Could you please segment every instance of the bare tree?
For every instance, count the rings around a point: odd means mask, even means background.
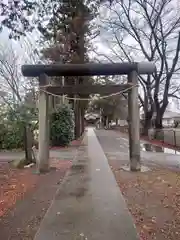
[[[31,119],[34,114],[30,114],[35,111],[33,110],[36,106],[35,103],[36,99],[35,88],[35,84],[31,81],[26,81],[23,77],[21,73],[21,67],[22,61],[21,54],[16,52],[12,45],[8,44],[0,47],[0,79],[1,101],[3,102],[12,110],[15,115],[14,117],[15,121],[21,121],[24,129],[24,144],[26,156],[26,159],[28,163],[32,161],[32,141],[33,139],[31,134],[31,129],[29,126],[29,115]]]
[[[34,53],[33,48],[33,46],[29,45],[28,44],[28,43],[23,41],[23,43],[22,48],[15,46],[9,42],[6,44],[0,45],[0,87],[1,91],[3,91],[7,93],[6,95],[12,100],[14,104],[17,104],[21,102],[24,98],[26,94],[26,91],[30,92],[29,91],[37,86],[37,81],[26,79],[22,76],[21,69],[21,65],[28,62],[29,63],[33,63],[37,62],[37,58]]]
[[[180,18],[179,14],[176,10],[174,0],[130,0],[124,1],[118,0],[114,0],[113,4],[110,8],[105,5],[101,21],[102,35],[101,39],[107,48],[111,49],[111,59],[122,61],[141,61],[146,60],[155,62],[157,66],[156,72],[151,76],[143,77],[139,77],[139,81],[141,85],[141,93],[138,97],[143,108],[145,120],[144,123],[144,129],[147,130],[150,126],[153,115],[155,118],[155,128],[162,128],[162,119],[165,111],[168,105],[169,97],[174,97],[178,98],[179,86],[177,80],[180,68],[179,54],[180,50]],[[144,134],[148,134],[146,130]]]
[[[0,86],[1,90],[7,93],[8,97],[12,98],[11,99],[14,103],[21,102],[22,99],[21,98],[20,90],[21,86],[21,79],[19,71],[18,63],[18,59],[15,53],[15,51],[13,51],[12,46],[0,46]]]

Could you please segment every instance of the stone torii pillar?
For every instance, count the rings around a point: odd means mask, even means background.
[[[38,138],[39,145],[39,149],[37,163],[37,167],[39,172],[47,172],[49,169],[49,98],[48,94],[41,89],[44,85],[48,84],[48,76],[44,74],[41,74],[39,78],[39,85],[40,89],[39,90],[39,102],[38,106],[39,110],[39,140]]]
[[[138,73],[142,74],[143,73],[150,74],[154,72],[155,70],[155,65],[151,63],[137,63],[137,68],[129,73],[128,76],[128,82],[129,84],[135,86],[130,90],[128,92],[128,123],[129,127],[128,131],[129,135],[129,148],[130,166],[130,170],[133,171],[139,171],[141,170],[140,151],[140,114],[139,110],[138,91]]]
[[[140,171],[141,167],[140,160],[140,120],[138,98],[138,85],[137,87],[138,81],[138,74],[136,71],[132,71],[128,76],[128,83],[130,83],[134,85],[134,86],[128,93],[128,123],[129,127],[128,131],[129,135],[129,147],[130,165],[130,170],[133,171]]]

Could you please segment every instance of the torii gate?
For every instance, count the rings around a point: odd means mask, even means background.
[[[138,98],[138,74],[152,74],[156,69],[155,64],[150,62],[140,63],[135,63],[123,62],[125,63],[102,64],[97,63],[75,64],[63,64],[41,65],[22,65],[22,74],[27,77],[38,77],[39,79],[40,92],[39,97],[39,146],[38,169],[41,173],[49,169],[49,120],[48,113],[49,105],[48,100],[49,96],[48,93],[52,93],[57,95],[70,94],[99,94],[97,93],[106,94],[116,93],[131,87],[133,87],[128,92],[128,107],[129,129],[129,145],[130,167],[131,171],[139,171],[141,167],[140,164],[140,135],[139,126],[140,120]],[[128,75],[128,80],[126,84],[110,85],[84,85],[48,86],[48,77],[59,76],[97,76],[100,75]]]

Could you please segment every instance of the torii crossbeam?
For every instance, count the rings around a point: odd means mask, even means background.
[[[68,94],[84,94],[99,93],[108,94],[118,92],[131,86],[135,86],[128,91],[128,96],[129,140],[130,170],[135,171],[140,171],[140,133],[139,128],[140,118],[139,114],[138,91],[138,74],[151,74],[156,71],[155,64],[150,62],[135,63],[123,62],[125,63],[101,64],[96,63],[78,64],[62,64],[40,65],[22,65],[22,71],[23,75],[27,77],[38,77],[40,86],[43,87],[44,85],[45,92],[40,89],[39,100],[39,149],[38,168],[40,172],[48,171],[49,165],[49,131],[48,108],[48,96],[47,92],[52,93],[57,95]],[[107,85],[103,86],[98,85],[90,86],[92,85],[55,86],[46,86],[48,82],[46,78],[56,76],[94,76],[97,75],[128,75],[128,83],[121,85]]]

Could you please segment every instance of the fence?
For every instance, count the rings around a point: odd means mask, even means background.
[[[159,140],[166,144],[168,144],[175,147],[180,147],[180,129],[170,128],[171,129],[165,128],[167,129],[163,129],[157,130],[151,129],[150,128],[149,133],[148,135],[150,140],[157,139],[155,140]]]
[[[178,128],[163,128],[165,129],[154,130],[156,129],[151,129],[149,130],[148,135],[149,140],[157,140],[162,142],[163,143],[176,147],[180,148],[180,129]],[[119,125],[117,128],[117,126],[113,128],[116,129],[117,129],[121,131],[121,132],[128,133],[128,127],[126,126],[120,127]],[[143,131],[143,129],[140,129],[140,135]]]

